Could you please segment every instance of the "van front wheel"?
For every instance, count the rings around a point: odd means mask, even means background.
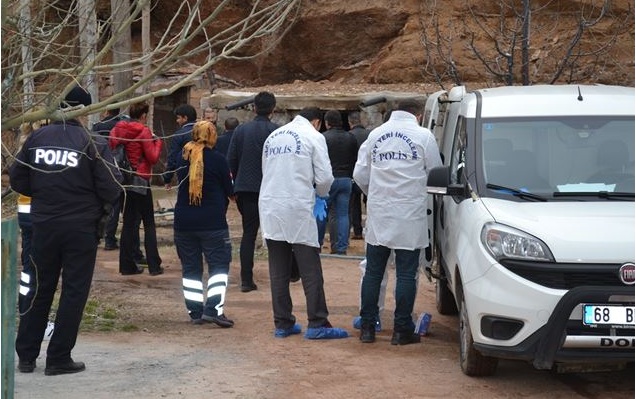
[[[469,376],[489,376],[495,373],[499,359],[483,355],[475,349],[464,298],[462,297],[460,306],[459,319],[460,351],[460,358],[461,368],[464,373]]]
[[[456,315],[458,312],[457,306],[453,294],[448,286],[448,280],[443,276],[436,280],[436,308],[438,312],[443,315]]]

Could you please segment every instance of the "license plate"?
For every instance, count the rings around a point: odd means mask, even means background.
[[[634,306],[606,305],[587,305],[583,305],[583,324],[590,326],[617,326],[634,327]]]

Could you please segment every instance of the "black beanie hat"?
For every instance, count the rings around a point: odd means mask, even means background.
[[[80,105],[88,106],[92,104],[91,95],[87,91],[78,85],[76,85],[66,96],[64,100],[61,105],[62,108],[70,107],[74,107]]]

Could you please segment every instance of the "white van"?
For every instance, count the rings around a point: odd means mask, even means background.
[[[557,365],[623,364],[634,361],[634,261],[635,253],[634,186],[635,100],[633,87],[577,85],[557,86],[540,85],[536,86],[490,88],[469,92],[462,86],[454,88],[439,100],[446,105],[441,145],[445,166],[431,170],[428,180],[428,193],[435,194],[434,252],[433,276],[437,278],[436,299],[440,314],[459,313],[461,368],[466,375],[481,376],[494,374],[499,358],[527,360],[539,369],[550,369]]]

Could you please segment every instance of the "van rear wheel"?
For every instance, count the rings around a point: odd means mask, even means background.
[[[460,306],[459,321],[460,349],[460,362],[462,371],[469,376],[489,376],[495,373],[499,359],[483,355],[475,349],[464,298],[462,298]]]

